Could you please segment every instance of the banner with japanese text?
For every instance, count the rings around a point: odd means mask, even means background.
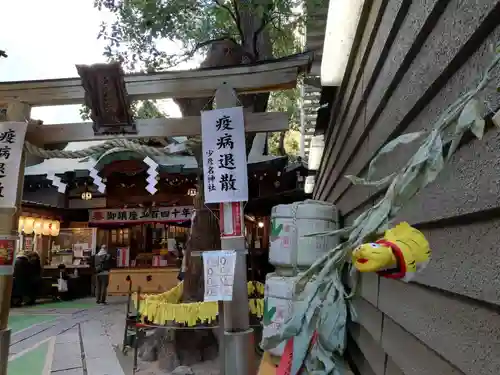
[[[193,210],[193,206],[174,206],[172,207],[135,208],[119,209],[97,209],[89,210],[89,222],[92,224],[135,223],[156,222],[180,222],[190,220]]]
[[[27,122],[0,122],[0,207],[15,207],[18,187],[18,177],[20,166],[25,137],[27,129]]]
[[[205,203],[233,202],[248,201],[248,184],[244,118],[243,107],[234,107],[201,112],[204,187]]]

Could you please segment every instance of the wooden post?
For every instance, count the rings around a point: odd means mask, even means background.
[[[232,302],[223,302],[224,338],[225,375],[232,374],[247,375],[256,373],[250,366],[253,366],[253,361],[249,358],[251,338],[254,332],[249,327],[247,271],[244,230],[244,217],[242,208],[245,202],[239,202],[228,204],[221,204],[221,208],[220,217],[224,217],[225,222],[229,217],[234,223],[234,218],[238,216],[240,232],[238,236],[224,237],[224,228],[221,228],[221,246],[222,250],[236,250],[237,255],[236,258],[233,297]],[[235,92],[231,87],[224,85],[216,91],[215,99],[217,109],[234,107],[238,105],[238,100]]]
[[[8,328],[8,320],[10,308],[10,304],[13,279],[11,275],[0,276],[0,375],[7,375],[7,369],[10,340],[10,331]],[[17,233],[19,215],[21,206],[24,178],[25,156],[23,151],[18,178],[18,189],[16,207],[8,208],[0,208],[0,235],[9,236]],[[30,118],[31,107],[28,104],[16,102],[18,103],[9,103],[7,107],[7,121],[24,121]]]

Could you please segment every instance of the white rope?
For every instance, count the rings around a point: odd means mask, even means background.
[[[48,150],[34,145],[27,141],[25,141],[24,148],[29,154],[47,159],[50,158],[77,159],[96,155],[118,147],[125,148],[143,155],[153,157],[157,156],[172,155],[178,153],[183,150],[179,150],[172,152],[168,146],[164,148],[160,148],[143,145],[136,142],[124,139],[113,139],[99,145],[90,146],[82,150],[68,151],[70,150]],[[202,142],[197,138],[187,140],[186,147],[188,150],[196,144]]]

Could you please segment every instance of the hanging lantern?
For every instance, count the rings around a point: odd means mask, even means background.
[[[51,230],[50,235],[54,237],[59,235],[60,227],[60,222],[56,220],[53,220],[51,224]]]
[[[18,232],[20,235],[23,231],[25,218],[24,216],[20,216],[18,220]]]
[[[52,220],[49,220],[45,219],[44,221],[43,219],[42,235],[47,236],[49,236],[51,232]]]
[[[92,198],[92,193],[88,191],[81,193],[81,199],[84,200],[91,200]]]
[[[23,232],[26,234],[32,234],[34,230],[34,223],[35,219],[31,217],[27,217],[24,219]]]
[[[38,218],[34,220],[33,230],[36,235],[38,235],[42,234],[43,228],[43,220],[44,219]]]

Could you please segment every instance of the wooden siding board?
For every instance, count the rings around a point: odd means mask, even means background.
[[[448,77],[465,62],[464,55],[472,53],[482,45],[477,42],[477,35],[481,35],[483,41],[494,29],[488,21],[489,27],[485,29],[480,27],[487,16],[492,18],[497,17],[500,10],[500,2],[493,3],[489,0],[473,1],[477,6],[470,11],[471,1],[465,2],[456,0],[446,8],[445,12],[423,45],[418,56],[412,62],[403,80],[404,84],[399,84],[373,124],[373,128],[366,132],[367,137],[361,142],[362,136],[359,141],[355,134],[351,134],[350,142],[346,147],[347,151],[334,170],[338,173],[329,180],[333,183],[343,174],[359,174],[369,161],[371,157],[389,138],[402,122],[409,123],[436,95],[439,91],[439,87],[433,83],[438,80],[443,81],[440,86],[444,86],[443,76]],[[337,184],[333,186],[332,198],[335,202],[350,184],[346,179],[339,179]],[[363,154],[356,155],[356,150],[363,150]],[[466,43],[473,38],[475,43]]]
[[[413,2],[394,42],[389,54],[385,60],[382,70],[378,76],[365,102],[360,103],[357,112],[363,115],[354,118],[351,125],[350,138],[342,144],[334,164],[336,173],[331,178],[326,194],[334,193],[333,198],[337,198],[339,190],[343,191],[349,185],[347,180],[341,178],[352,159],[360,148],[364,153],[369,152],[366,148],[367,139],[383,113],[385,108],[394,98],[393,94],[400,84],[415,58],[420,51],[429,33],[434,27],[449,1],[450,0],[427,0],[422,4]]]
[[[466,213],[471,210],[480,210],[492,204],[496,201],[492,191],[490,196],[488,189],[482,189],[474,193],[475,187],[466,188],[467,194],[488,195],[489,199],[483,205],[480,199],[473,201],[469,200],[466,195],[455,194],[451,198],[449,191],[459,192],[465,185],[457,184],[456,180],[450,177],[457,174],[449,172],[450,168],[457,172],[462,170],[453,165],[464,157],[469,160],[471,158],[463,154],[469,147],[474,148],[470,152],[475,153],[484,146],[491,134],[486,133],[484,141],[474,142],[470,145],[464,145],[452,161],[452,165],[446,168],[443,172],[447,177],[438,176],[438,181],[443,181],[437,186],[431,185],[420,194],[421,198],[416,198],[403,210],[406,218],[414,222],[439,219],[450,215],[455,211]],[[477,84],[483,72],[490,63],[492,58],[490,46],[500,40],[500,25],[484,42],[480,47],[450,79],[440,92],[436,96],[403,132],[414,132],[429,129],[439,115],[461,95],[469,90]],[[408,161],[408,155],[412,155],[419,146],[419,141],[396,149],[390,154],[381,158],[377,166],[377,171],[375,178],[386,176],[402,167]],[[339,210],[344,214],[348,214],[362,204],[372,195],[385,189],[372,188],[352,185],[339,199],[337,203]],[[500,106],[500,95],[493,85],[489,85],[480,96],[493,108]],[[475,159],[491,159],[495,156],[491,152],[490,155],[470,155]],[[422,203],[429,198],[436,203],[443,199],[441,204],[426,204],[424,212]],[[492,174],[489,184],[493,183],[495,170],[491,170]],[[473,179],[464,179],[464,182],[472,183]],[[438,192],[442,193],[439,198],[434,196]],[[493,74],[500,74],[500,69]]]
[[[480,306],[471,300],[457,298],[411,283],[407,284],[402,282],[381,278],[378,306],[381,311],[430,348],[468,375],[498,375],[500,371],[500,345],[498,341],[500,334],[500,319],[497,311]],[[385,321],[383,330],[387,329]]]
[[[465,375],[442,358],[414,336],[408,332],[390,318],[384,315],[382,338],[382,347],[388,355],[401,370],[406,375]]]
[[[338,121],[337,128],[337,133],[335,137],[335,143],[330,153],[329,166],[334,171],[329,181],[332,182],[338,175],[335,171],[335,167],[341,154],[344,149],[346,142],[357,137],[356,130],[360,133],[365,129],[367,122],[370,118],[367,114],[365,107],[370,97],[374,95],[379,99],[380,91],[375,93],[374,89],[382,72],[383,67],[387,65],[387,60],[392,50],[397,47],[395,44],[396,37],[400,32],[405,19],[410,8],[411,2],[405,0],[400,4],[396,3],[395,6],[400,5],[399,8],[391,7],[390,9],[395,11],[397,8],[397,13],[387,12],[384,16],[382,24],[380,36],[381,40],[384,44],[381,50],[374,47],[366,65],[361,84],[356,91],[353,100],[353,104],[344,118]],[[329,190],[328,185],[324,187],[323,193],[326,194]]]
[[[405,375],[395,362],[394,362],[390,356],[387,356],[387,360],[386,365],[385,375]]]
[[[365,121],[370,119],[380,103],[382,95],[398,70],[408,52],[412,47],[413,43],[435,5],[438,0],[425,0],[417,4],[411,1],[401,3],[395,18],[385,14],[380,30],[387,35],[381,40],[385,43],[383,48],[373,48],[371,52],[373,56],[369,58],[367,66],[370,70],[371,61],[375,60],[376,69],[371,72],[367,70],[364,75],[364,79],[367,83],[366,89],[357,95],[361,99],[350,109],[353,114],[345,119],[346,125],[337,123],[337,127],[348,127],[350,137],[355,137],[355,131],[360,130],[360,135],[365,127]],[[332,183],[336,181],[337,173],[329,179],[327,186],[321,186],[321,197],[328,196]],[[333,149],[329,157],[329,170],[334,170],[339,155],[334,155]],[[342,151],[343,147],[339,139],[335,151]],[[399,4],[391,2],[387,10],[393,9]]]
[[[395,35],[399,29],[399,24],[393,24],[394,19],[398,20],[405,17],[411,1],[405,0],[391,0],[386,8],[382,18],[380,28],[376,31],[376,35],[371,48],[364,67],[362,73],[363,78],[360,84],[355,87],[354,96],[351,100],[349,106],[346,106],[346,110],[353,110],[358,107],[361,100],[362,95],[368,95],[369,91],[365,89],[370,80],[376,79],[387,54],[392,45]],[[323,165],[320,169],[323,173],[319,175],[315,194],[321,196],[329,177],[334,160],[333,154],[334,146],[338,144],[338,138],[339,132],[344,125],[340,118],[346,116],[339,108],[332,112],[330,123],[330,131],[327,136],[325,144],[329,145],[325,149],[325,153],[322,160]],[[338,94],[339,105],[341,105],[345,98],[345,91]],[[372,9],[376,12],[376,7]],[[354,103],[357,106],[353,107]]]
[[[381,312],[369,302],[365,300],[361,297],[357,297],[352,301],[352,305],[355,310],[356,314],[356,322],[365,328],[369,332],[371,336],[376,342],[380,342],[381,338],[382,330],[382,324],[383,316]]]
[[[492,220],[485,222],[476,222],[465,225],[458,225],[442,228],[422,229],[430,244],[433,251],[432,259],[427,268],[417,275],[415,281],[453,293],[465,296],[500,306],[500,259],[498,247],[500,228],[500,216]]]
[[[486,133],[481,141],[475,140],[460,149],[452,158],[450,163],[433,183],[417,194],[400,212],[396,220],[406,220],[413,224],[431,222],[478,213],[500,207],[500,152],[500,131],[495,129]]]
[[[364,354],[358,346],[355,340],[348,334],[347,341],[347,345],[348,349],[346,354],[348,358],[352,364],[352,366],[355,370],[356,375],[376,375],[370,364],[366,358]]]
[[[361,324],[351,323],[348,328],[349,333],[369,363],[371,367],[376,375],[384,375],[385,371],[385,359],[386,355],[384,351],[380,345]]]
[[[335,121],[341,126],[353,100],[354,95],[359,92],[358,85],[362,84],[361,91],[363,91],[366,84],[364,81],[365,71],[369,66],[375,69],[376,63],[375,61],[368,63],[368,59],[375,56],[371,53],[373,45],[378,52],[382,49],[387,41],[382,35],[388,35],[391,29],[378,31],[381,24],[387,28],[390,24],[382,22],[384,17],[391,17],[392,12],[385,13],[385,10],[389,1],[387,0],[374,0],[371,6],[368,18],[356,57],[353,68],[353,72],[348,78],[348,82],[344,96],[348,100],[342,100],[338,118]],[[399,9],[403,0],[397,0],[395,9]],[[377,41],[378,45],[373,44]],[[335,138],[334,134],[331,135]]]

